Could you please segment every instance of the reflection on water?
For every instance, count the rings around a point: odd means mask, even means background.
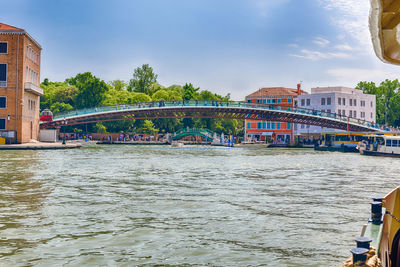
[[[0,265],[24,265],[57,266],[64,264],[89,266],[110,265],[162,265],[287,266],[339,266],[349,255],[348,250],[355,245],[353,240],[359,233],[369,214],[369,201],[371,196],[382,196],[397,185],[398,159],[365,157],[355,154],[327,153],[304,150],[186,147],[181,148],[159,147],[105,146],[62,151],[31,151],[3,152],[0,162]]]
[[[12,256],[22,249],[36,246],[36,242],[25,238],[24,232],[34,225],[38,225],[43,218],[40,210],[44,199],[48,193],[43,185],[40,181],[32,179],[34,170],[37,163],[35,152],[30,151],[24,153],[2,152],[0,172],[0,246],[0,257]],[[22,231],[19,229],[25,229]]]

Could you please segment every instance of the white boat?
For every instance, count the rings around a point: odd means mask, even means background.
[[[173,147],[182,147],[185,145],[181,142],[172,142],[171,145]]]
[[[381,156],[392,157],[400,157],[400,136],[382,135],[370,135],[367,140],[361,141],[358,146],[360,154],[363,155]]]

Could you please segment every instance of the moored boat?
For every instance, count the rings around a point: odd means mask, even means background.
[[[336,132],[332,133],[322,133],[320,143],[318,146],[315,146],[315,150],[320,151],[330,151],[358,153],[357,144],[361,141],[367,138],[367,133],[359,132]]]
[[[361,155],[381,156],[388,157],[400,157],[400,136],[382,135],[370,135],[367,139],[360,142],[358,146],[359,151]]]

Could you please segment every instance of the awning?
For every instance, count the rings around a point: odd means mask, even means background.
[[[262,132],[262,136],[272,136],[273,134],[273,132]]]

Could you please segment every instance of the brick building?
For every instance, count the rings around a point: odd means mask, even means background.
[[[11,142],[23,143],[28,142],[32,139],[37,140],[39,132],[39,114],[40,96],[43,95],[43,90],[39,87],[40,81],[40,63],[41,47],[25,30],[1,23],[0,24],[0,136],[5,138]]]
[[[289,143],[293,141],[293,125],[289,122],[266,121],[256,120],[251,120],[247,119],[245,122],[245,141],[248,142],[257,141],[265,141],[268,139],[275,141],[279,141],[282,143]],[[280,87],[263,88],[245,97],[246,101],[250,103],[257,103],[271,105],[275,107],[293,107],[297,96],[301,94],[306,94],[306,92],[300,89],[300,84],[298,84],[297,89]]]

